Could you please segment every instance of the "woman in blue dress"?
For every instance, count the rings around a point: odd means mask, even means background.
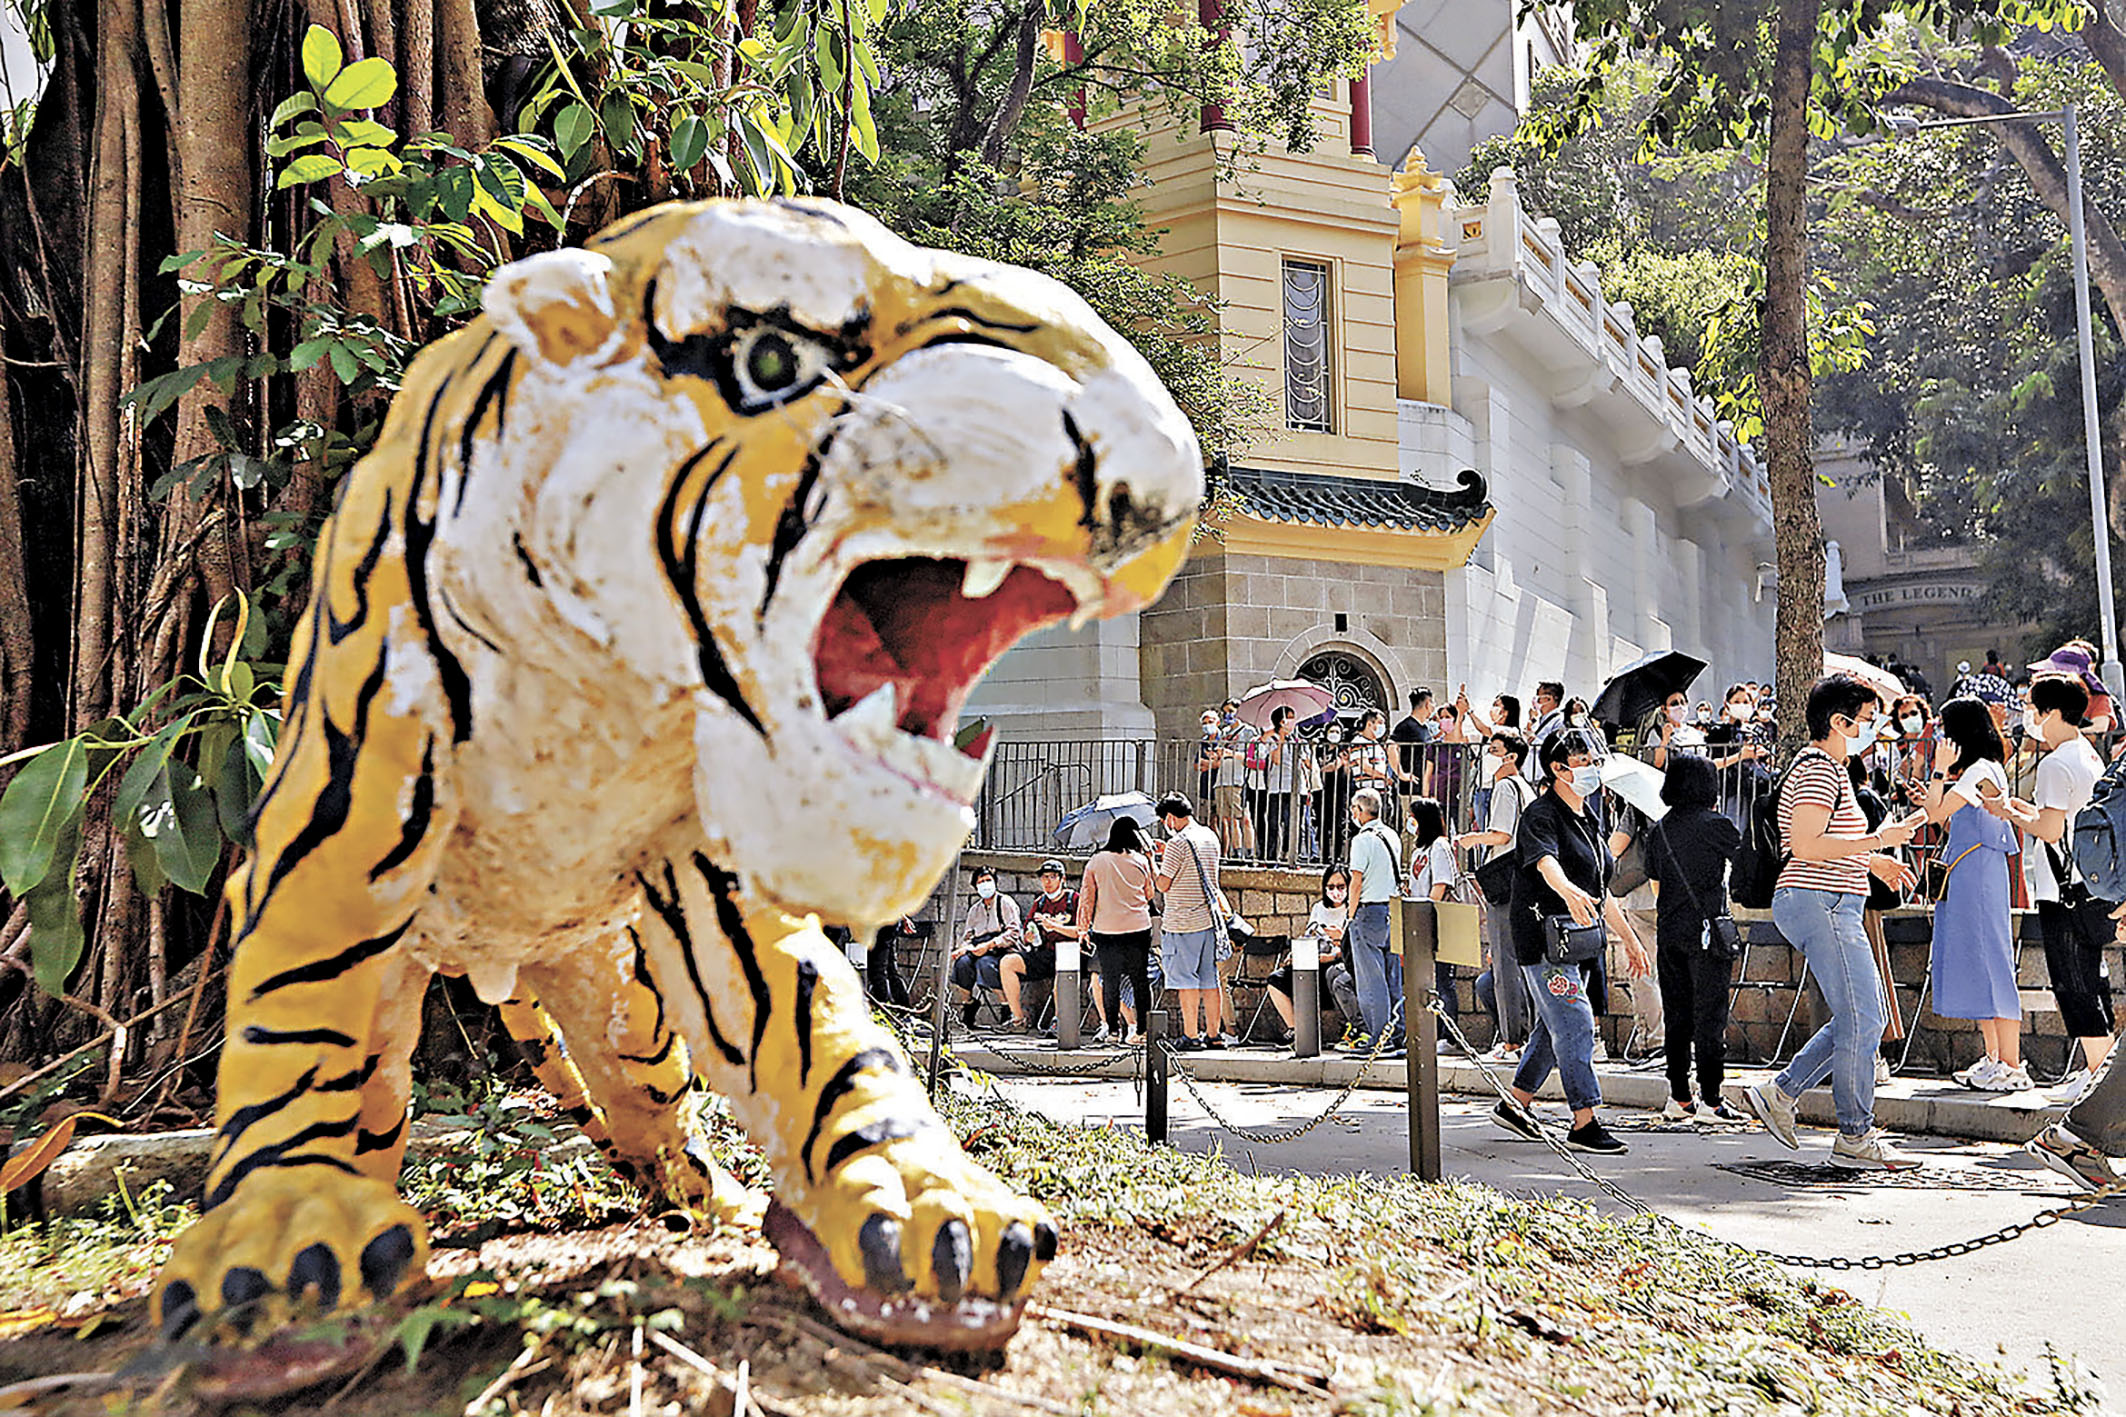
[[[1931,821],[1949,823],[1941,860],[1949,867],[1943,893],[1934,910],[1932,951],[1933,1009],[1941,1017],[1977,1020],[1986,1055],[1976,1066],[1956,1074],[1957,1081],[1978,1091],[2028,1091],[2033,1085],[2020,1060],[2021,1018],[2010,905],[2009,862],[2018,845],[2013,827],[1991,809],[2006,805],[2005,745],[1987,707],[1974,697],[1958,697],[1943,707],[1939,721],[1940,737],[1924,802]]]

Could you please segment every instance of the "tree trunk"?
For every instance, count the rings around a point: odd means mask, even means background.
[[[0,757],[27,745],[34,684],[35,626],[28,594],[27,566],[23,536],[23,508],[19,485],[23,471],[17,464],[11,403],[5,371],[0,369]],[[0,346],[4,346],[4,325],[0,325]]]
[[[1809,98],[1821,0],[1778,0],[1770,93],[1770,127],[1766,182],[1765,299],[1757,376],[1765,425],[1764,444],[1772,501],[1779,586],[1775,635],[1777,696],[1782,748],[1792,749],[1805,737],[1803,710],[1809,685],[1822,674],[1825,555],[1815,492],[1806,297],[1808,280],[1806,186]]]
[[[2091,0],[2089,8],[2090,20],[2078,34],[2117,92],[2126,99],[2126,29],[2122,29],[2120,19],[2126,17],[2126,7],[2118,0]]]
[[[495,120],[484,92],[481,33],[472,0],[434,0],[434,37],[438,118],[460,146],[473,151],[482,150],[495,135]]]

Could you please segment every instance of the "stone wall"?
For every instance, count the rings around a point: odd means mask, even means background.
[[[1140,658],[1143,695],[1162,735],[1191,737],[1200,709],[1273,678],[1289,678],[1310,657],[1332,647],[1349,651],[1372,665],[1384,682],[1391,719],[1401,716],[1409,689],[1421,685],[1451,692],[1447,675],[1445,582],[1441,572],[1325,561],[1226,553],[1212,544],[1193,555],[1159,602],[1141,614]]]

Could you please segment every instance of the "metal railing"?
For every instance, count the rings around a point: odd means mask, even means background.
[[[1099,848],[1099,839],[1068,844],[1054,834],[1067,813],[1102,796],[1140,791],[1152,799],[1179,789],[1195,802],[1197,819],[1220,832],[1230,862],[1317,869],[1348,854],[1350,795],[1363,785],[1378,785],[1362,768],[1338,767],[1348,747],[1297,738],[1284,746],[1275,764],[1251,767],[1236,757],[1209,768],[1198,739],[1058,739],[1015,740],[997,745],[987,782],[975,805],[977,825],[969,846],[978,850],[1081,854]],[[1493,786],[1482,743],[1433,743],[1419,746],[1386,744],[1396,791],[1388,800],[1388,819],[1399,831],[1405,827],[1411,802],[1420,795],[1440,802],[1450,834],[1486,830]],[[1938,740],[1931,729],[1916,741],[1879,745],[1864,759],[1868,783],[1898,815],[1923,802]],[[1721,811],[1742,826],[1776,778],[1768,745],[1747,753],[1731,742],[1665,750],[1703,755],[1716,763]],[[1940,880],[1939,857],[1948,832],[1946,823],[1922,828],[1909,849],[1927,900]],[[2013,795],[2030,800],[2040,753],[2033,745],[2011,753],[2004,765]],[[1666,752],[1656,746],[1624,746],[1614,750],[1661,767]],[[1470,866],[1488,852],[1476,847],[1464,863]],[[2113,743],[2096,743],[2107,761]]]

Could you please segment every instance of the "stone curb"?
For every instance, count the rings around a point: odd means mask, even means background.
[[[1876,1092],[1876,1123],[1893,1132],[2020,1145],[2066,1109],[2049,1103],[2042,1090],[2016,1095],[1975,1094],[1946,1079],[1900,1078]],[[1363,1062],[1334,1055],[1303,1059],[1256,1048],[1187,1055],[1185,1065],[1196,1080],[1340,1089],[1362,1070],[1361,1089],[1403,1092],[1408,1085],[1402,1060]],[[1038,1080],[1045,1075],[1020,1063],[1021,1056],[1048,1067],[1083,1065],[1099,1055],[1097,1051],[1060,1052],[1048,1047],[1014,1048],[956,1042],[954,1052],[965,1063],[1002,1076]],[[1609,1063],[1596,1068],[1606,1104],[1657,1112],[1668,1101],[1667,1081],[1660,1071],[1636,1071]],[[1441,1090],[1461,1095],[1494,1096],[1476,1066],[1462,1059],[1440,1058]],[[1809,1125],[1835,1127],[1833,1095],[1826,1085],[1810,1091],[1801,1099],[1800,1120]],[[1724,1094],[1738,1105],[1741,1088],[1773,1076],[1773,1069],[1729,1069]],[[1134,1076],[1134,1058],[1121,1058],[1112,1066],[1086,1076],[1114,1081]],[[1562,1101],[1563,1094],[1555,1075],[1538,1094],[1542,1098]]]

